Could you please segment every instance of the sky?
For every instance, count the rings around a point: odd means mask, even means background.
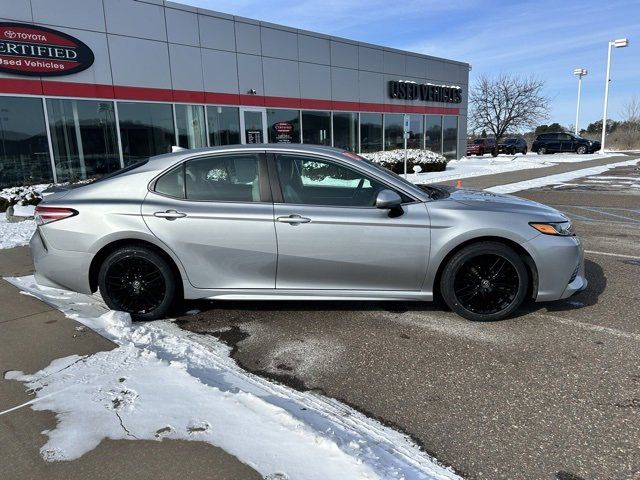
[[[178,0],[190,5],[375,44],[471,63],[470,84],[479,74],[496,75],[502,73],[537,76],[545,81],[545,93],[551,100],[551,110],[548,121],[568,126],[575,123],[577,79],[571,72],[579,67],[588,69],[588,75],[583,79],[580,128],[602,118],[608,41],[624,37],[630,38],[630,46],[613,50],[608,118],[621,118],[624,105],[634,96],[640,98],[640,0],[538,0],[534,1],[456,0],[405,0],[401,2],[385,0],[207,0]]]

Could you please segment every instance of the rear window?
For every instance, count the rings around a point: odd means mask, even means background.
[[[140,161],[121,169],[101,177],[94,182],[98,182],[106,180],[132,171],[145,165],[149,162],[149,158]]]

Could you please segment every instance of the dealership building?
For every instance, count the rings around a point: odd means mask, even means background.
[[[403,128],[408,120],[408,147],[430,149],[452,159],[465,153],[469,64],[321,34],[160,0],[3,0],[0,10],[0,187],[37,183],[72,181],[108,173],[153,155],[169,152],[174,144],[186,148],[233,144],[277,142],[329,145],[360,153],[403,148]]]

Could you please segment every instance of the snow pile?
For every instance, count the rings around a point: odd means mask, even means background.
[[[436,464],[407,437],[370,419],[339,402],[311,392],[302,393],[245,372],[229,356],[229,348],[213,337],[183,331],[169,321],[131,324],[129,315],[107,310],[98,298],[36,285],[33,276],[6,279],[22,290],[50,304],[119,345],[113,350],[84,357],[72,356],[56,360],[44,369],[32,375],[9,371],[4,378],[23,381],[35,394],[30,408],[55,412],[58,423],[54,429],[44,432],[49,439],[40,451],[45,460],[71,460],[93,450],[104,438],[159,440],[166,438],[208,442],[222,448],[266,477],[309,480],[344,479],[458,479],[453,472]],[[87,419],[91,419],[91,428],[87,428]]]
[[[38,204],[42,199],[42,192],[52,185],[48,184],[37,184],[39,185],[13,187],[5,188],[0,190],[0,199],[4,199],[4,202],[0,201],[0,206],[5,205],[5,208],[0,210],[4,211],[9,205],[24,206],[30,205],[32,206]]]
[[[493,157],[489,156],[479,157],[463,157],[459,160],[449,161],[445,171],[413,174],[408,176],[409,181],[420,184],[453,181],[460,179],[493,174],[497,174],[515,171],[554,166],[560,163],[575,163],[614,156],[613,154],[601,155],[597,154],[591,155],[565,154],[545,155],[528,154],[528,155],[503,156]]]
[[[419,171],[427,171],[444,170],[447,162],[444,156],[425,149],[406,149],[407,159],[408,171],[415,171],[413,167],[420,166]],[[360,156],[397,173],[404,172],[405,149],[398,149],[397,150],[383,151],[368,153],[362,153]]]
[[[486,189],[487,191],[500,194],[511,193],[544,186],[560,184],[578,178],[596,175],[617,167],[627,166],[631,166],[638,163],[638,158],[630,160],[624,161],[567,172],[559,174],[546,176],[520,182],[496,186]]]
[[[28,244],[36,228],[35,220],[27,220],[13,223],[6,220],[4,213],[0,213],[0,249],[7,249],[25,245]]]

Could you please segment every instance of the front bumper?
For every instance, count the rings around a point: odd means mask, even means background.
[[[80,252],[59,250],[52,248],[39,226],[30,241],[30,247],[35,269],[35,280],[40,285],[70,290],[91,295],[88,273],[92,258],[91,254]]]
[[[567,298],[587,288],[588,282],[585,273],[583,246],[579,238],[574,236],[567,237],[555,236],[542,234],[523,244],[524,248],[530,253],[536,265],[538,272],[538,284],[536,301],[552,301]]]

